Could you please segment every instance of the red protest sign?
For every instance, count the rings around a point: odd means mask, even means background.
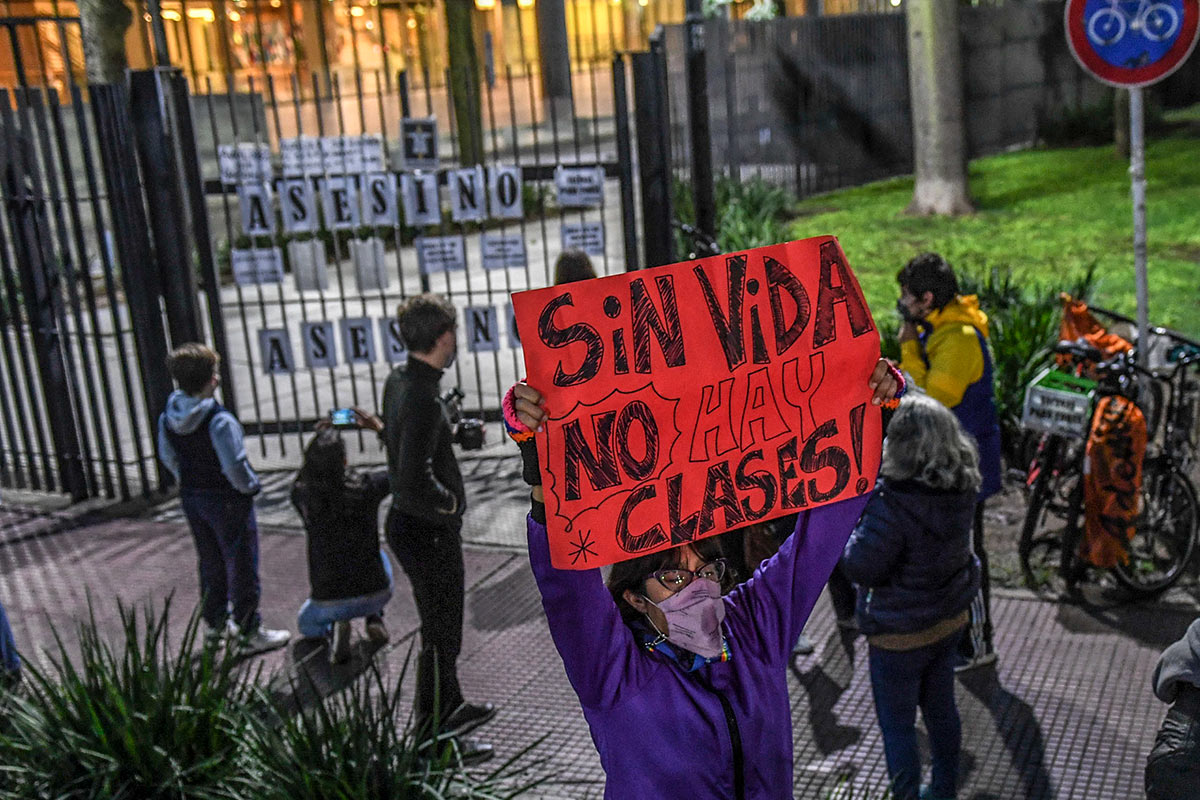
[[[733,528],[864,493],[873,485],[879,462],[882,423],[866,384],[879,356],[879,336],[860,289],[834,236],[816,238],[512,295],[530,383],[544,395],[549,418],[538,436],[552,563],[561,569],[591,568],[667,548]]]

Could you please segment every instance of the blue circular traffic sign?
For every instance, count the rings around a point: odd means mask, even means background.
[[[1104,83],[1124,88],[1133,88],[1150,85],[1166,77],[1185,61],[1195,46],[1200,28],[1200,0],[1066,0],[1065,24],[1068,43],[1075,58],[1089,72]]]

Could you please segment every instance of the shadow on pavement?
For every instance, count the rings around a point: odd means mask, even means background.
[[[1197,615],[1195,611],[1151,604],[1147,602],[1131,602],[1127,600],[1109,605],[1076,605],[1063,603],[1058,606],[1057,621],[1067,630],[1074,633],[1100,634],[1107,633],[1119,634],[1153,649],[1162,650],[1180,638]]]
[[[542,617],[540,598],[532,572],[526,563],[511,571],[501,579],[475,588],[468,596],[468,600],[472,623],[478,629],[490,631],[503,631]]]
[[[1040,724],[1031,706],[1019,697],[1006,690],[1000,683],[996,672],[992,667],[959,674],[958,680],[988,711],[994,721],[996,730],[1009,753],[1011,763],[1019,775],[1026,800],[1050,800],[1053,796],[1052,784],[1045,760],[1046,754],[1046,741]],[[973,795],[973,800],[983,800],[995,795]]]
[[[290,662],[284,674],[274,680],[270,691],[286,710],[295,713],[316,703],[321,699],[348,687],[370,669],[376,654],[384,645],[363,638],[353,644],[350,660],[343,664],[331,664],[328,657],[328,648],[325,639],[299,638],[290,648]]]
[[[849,687],[853,676],[854,634],[835,629],[826,641],[817,665],[806,672],[798,667],[798,658],[793,657],[791,664],[792,672],[809,697],[809,724],[812,740],[821,754],[827,756],[857,743],[863,736],[859,727],[842,725],[833,708]]]

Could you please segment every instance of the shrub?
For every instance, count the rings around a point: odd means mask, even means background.
[[[717,178],[714,185],[714,199],[716,207],[716,229],[714,236],[723,252],[730,252],[790,241],[790,221],[794,213],[795,197],[787,190],[758,177],[742,181],[724,175]],[[677,178],[672,182],[672,201],[675,218],[688,224],[696,224],[692,189],[690,184]],[[676,250],[678,254],[686,254],[690,248],[677,233]]]
[[[542,782],[530,777],[534,763],[524,757],[536,743],[492,770],[477,775],[464,769],[455,746],[447,741],[436,755],[420,745],[401,697],[404,670],[394,683],[387,683],[373,664],[367,681],[357,681],[341,694],[325,697],[295,715],[284,701],[261,694],[272,712],[252,718],[245,753],[255,772],[254,796],[262,800],[324,800],[333,796],[343,800],[439,800],[443,798],[475,798],[485,800],[516,797]]]
[[[170,599],[158,615],[148,605],[144,613],[119,605],[124,641],[116,651],[103,641],[89,604],[89,618],[78,625],[79,655],[77,668],[56,631],[56,654],[48,655],[49,667],[38,667],[34,659],[24,659],[25,685],[8,698],[4,736],[0,736],[0,798],[54,797],[59,798],[231,798],[247,796],[240,789],[237,743],[244,727],[243,705],[251,698],[252,677],[234,667],[232,654],[217,656],[211,648],[194,653],[199,621],[194,616],[174,648],[166,635]]]

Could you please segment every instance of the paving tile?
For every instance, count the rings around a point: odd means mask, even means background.
[[[1138,604],[1085,609],[1003,594],[993,599],[999,667],[960,675],[956,694],[964,730],[960,799],[1123,800],[1142,796],[1143,761],[1166,709],[1151,694],[1149,677],[1161,649],[1183,633],[1193,614],[1166,607]],[[496,743],[500,759],[509,757],[541,739],[531,754],[556,781],[539,789],[540,798],[601,797],[603,774],[586,725],[547,630],[539,598],[523,551],[522,514],[512,503],[510,513],[488,520],[494,530],[471,534],[485,545],[466,548],[468,592],[460,675],[467,697],[499,704],[497,719],[478,734]],[[154,519],[121,519],[0,545],[0,598],[10,615],[19,646],[28,654],[50,645],[57,630],[69,651],[77,645],[72,622],[87,614],[89,599],[99,624],[112,637],[118,632],[115,598],[130,603],[162,600],[173,591],[175,609],[190,611],[196,601],[195,553],[186,527],[167,508]],[[887,782],[862,639],[846,641],[837,629],[828,601],[822,597],[806,630],[817,646],[816,654],[794,658],[789,675],[795,736],[795,797],[823,799],[843,783],[857,791],[879,791]],[[295,614],[307,591],[304,538],[295,527],[264,528],[260,539],[266,622],[295,629]],[[395,679],[416,640],[416,618],[407,581],[398,568],[396,592],[386,611],[393,641],[376,656],[385,674]],[[259,659],[268,670],[287,667],[290,655],[282,651]],[[185,616],[175,613],[171,630],[177,635]],[[411,670],[403,685],[411,694]],[[506,502],[497,490],[490,501]],[[478,481],[490,474],[480,466]]]

